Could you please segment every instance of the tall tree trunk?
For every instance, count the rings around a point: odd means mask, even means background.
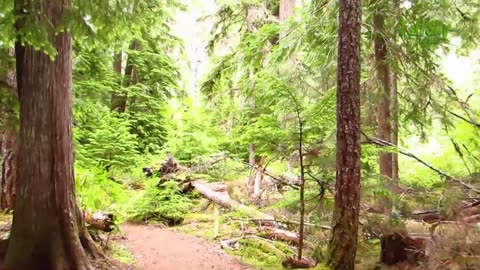
[[[383,14],[385,9],[377,6],[374,17],[374,25],[375,33],[374,44],[377,78],[380,84],[378,88],[379,90],[378,96],[379,100],[377,110],[378,138],[390,142],[391,138],[390,111],[390,97],[391,93],[390,88],[390,73],[387,61],[387,45],[384,37],[385,33],[384,25],[385,19]],[[389,181],[393,177],[392,168],[392,153],[381,153],[379,157],[379,165],[380,175],[387,177]]]
[[[398,84],[397,71],[392,68],[390,71],[391,95],[391,121],[392,125],[391,136],[391,143],[398,146],[398,141],[399,123],[398,116],[399,112],[398,105]],[[394,185],[398,188],[399,174],[398,153],[392,153],[392,180]],[[400,4],[400,0],[393,0],[393,9],[398,22],[400,22],[402,16]],[[395,31],[393,39],[396,43],[397,40],[397,33]]]
[[[249,143],[249,163],[252,167],[252,171],[249,179],[247,187],[249,191],[254,198],[255,195],[255,184],[257,177],[258,171],[253,168],[256,166],[256,148],[254,143]],[[248,5],[245,10],[246,14],[247,28],[247,33],[253,32],[255,29],[254,25],[255,15],[255,5]],[[248,97],[249,104],[252,110],[251,115],[252,119],[256,117],[255,106],[256,101],[254,96]],[[252,67],[249,72],[249,78],[253,81],[254,79],[255,71]]]
[[[123,97],[124,95],[117,92],[113,92],[111,96],[111,102],[110,106],[111,111],[115,111],[115,110],[119,111],[122,110],[122,106],[124,98]],[[118,74],[119,78],[123,77],[122,76],[122,60],[123,56],[121,51],[114,56],[113,70]],[[119,82],[118,86],[121,87],[122,85],[122,80],[119,80]],[[125,110],[124,106],[123,108],[123,112]]]
[[[2,160],[1,189],[0,209],[5,210],[13,210],[15,205],[15,185],[17,177],[17,141],[16,134],[10,131],[4,131],[2,138],[1,150]]]
[[[336,270],[354,270],[358,236],[360,197],[360,146],[359,142],[360,136],[360,40],[361,18],[361,0],[340,0],[339,19],[338,69],[337,74],[337,143],[335,209],[333,214],[332,235],[330,243],[330,253],[329,264]]]
[[[392,115],[391,120],[392,125],[391,136],[391,143],[398,146],[398,101],[397,76],[396,72],[392,71],[391,74],[391,111]],[[392,153],[392,180],[394,185],[398,187],[399,174],[398,153]]]
[[[124,89],[118,93],[113,93],[111,101],[111,111],[117,111],[123,113],[126,111],[128,94]],[[127,60],[123,82],[122,86],[130,86],[135,79],[134,72],[134,66],[131,55],[128,55]],[[139,46],[139,41],[135,40],[130,43],[129,50],[130,51],[138,50]],[[119,65],[121,71],[121,57],[119,60],[118,55],[114,63],[114,69],[118,72]]]
[[[15,10],[19,19],[16,26],[31,30],[33,25],[27,23],[31,20],[22,19],[28,16],[36,17],[34,21],[47,22],[53,26],[49,28],[49,40],[58,53],[53,60],[43,52],[28,44],[24,45],[19,39],[16,44],[16,65],[20,110],[20,134],[18,164],[18,174],[16,202],[10,239],[3,269],[27,270],[55,270],[74,269],[78,270],[91,269],[85,251],[95,258],[101,256],[86,229],[83,217],[75,199],[73,163],[71,84],[72,77],[71,38],[68,32],[54,33],[71,4],[68,0],[49,0],[37,1],[15,0]]]
[[[0,153],[2,157],[1,172],[1,186],[0,205],[0,209],[5,210],[13,210],[15,205],[15,185],[17,177],[17,137],[18,115],[8,108],[5,108],[5,111],[0,112],[0,117],[8,122],[6,129],[0,135],[1,144],[0,145]],[[8,66],[4,78],[1,79],[4,83],[3,87],[8,88],[11,95],[14,99],[18,99],[17,83],[14,68]],[[15,57],[14,49],[12,47],[9,51],[9,57]]]

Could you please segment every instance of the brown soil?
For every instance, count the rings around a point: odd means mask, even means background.
[[[127,239],[119,241],[129,250],[135,255],[139,269],[144,270],[237,270],[250,270],[252,269],[235,258],[225,254],[219,247],[200,238],[171,231],[171,230],[154,227],[128,224],[121,225],[122,232]]]

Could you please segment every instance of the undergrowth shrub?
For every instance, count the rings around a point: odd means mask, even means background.
[[[89,167],[93,166],[100,167],[107,169],[112,169],[119,168],[123,170],[131,168],[135,163],[138,156],[138,141],[136,135],[130,134],[130,124],[128,120],[120,116],[117,116],[105,110],[97,110],[93,109],[92,113],[95,120],[90,119],[84,120],[79,116],[78,126],[74,131],[76,142],[76,160],[84,167]]]
[[[181,194],[180,189],[177,182],[173,181],[168,181],[158,186],[158,179],[152,179],[147,182],[146,189],[140,194],[135,202],[131,204],[129,211],[129,219],[133,221],[145,221],[152,220],[165,223],[170,226],[176,225],[182,222],[189,210],[193,205],[192,200],[188,197]]]
[[[192,100],[187,99],[182,102],[172,100],[167,108],[166,115],[169,120],[166,124],[167,138],[167,142],[165,146],[166,151],[170,152],[177,159],[181,161],[190,161],[199,156],[206,156],[220,152],[219,149],[218,141],[222,136],[217,127],[212,122],[202,107],[195,105]]]
[[[128,202],[130,197],[130,192],[124,189],[122,185],[113,181],[108,178],[108,174],[102,169],[93,167],[88,169],[77,167],[75,173],[76,190],[77,196],[83,209],[88,209],[92,211],[106,211],[115,214],[117,220],[122,219],[125,215],[125,206]]]

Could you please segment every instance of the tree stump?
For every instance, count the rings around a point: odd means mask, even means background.
[[[396,232],[391,234],[383,236],[381,240],[381,263],[389,266],[394,265],[398,263],[402,263],[407,262],[416,265],[420,261],[424,259],[425,255],[425,238],[409,236],[408,234],[403,234]]]

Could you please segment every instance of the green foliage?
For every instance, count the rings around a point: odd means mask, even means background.
[[[126,264],[131,264],[135,263],[135,259],[134,254],[131,253],[125,246],[118,244],[114,243],[110,248],[111,248],[110,253],[111,255],[114,259]]]
[[[76,115],[80,114],[77,118],[80,123],[76,130],[75,136],[77,144],[77,159],[79,163],[92,166],[99,166],[106,169],[115,168],[131,168],[135,163],[138,154],[137,150],[137,143],[136,136],[130,133],[130,129],[128,120],[117,117],[105,111],[97,111],[94,107],[86,117],[92,121],[81,121],[82,116],[80,112]],[[93,119],[97,119],[96,123]]]
[[[121,221],[125,218],[126,212],[125,206],[128,202],[130,198],[129,192],[124,189],[123,185],[115,182],[109,179],[108,175],[104,170],[93,167],[87,169],[77,166],[75,169],[75,177],[77,197],[83,209],[87,209],[91,211],[104,211],[114,213],[117,219]]]
[[[193,205],[190,199],[179,193],[181,192],[177,182],[173,181],[168,181],[159,186],[158,186],[158,180],[152,179],[148,181],[146,188],[132,204],[129,213],[130,219],[136,221],[142,221],[153,220],[167,223],[169,225],[177,225],[181,223],[190,209]]]
[[[242,260],[251,265],[258,268],[265,269],[278,269],[280,266],[280,260],[284,258],[278,258],[275,254],[269,252],[262,248],[261,244],[247,240],[240,240],[241,246],[240,250],[232,252],[233,254],[241,256]]]
[[[219,144],[222,136],[218,129],[213,125],[209,119],[209,115],[205,113],[204,109],[193,102],[192,100],[186,99],[183,103],[173,99],[166,113],[168,121],[167,124],[167,134],[168,141],[165,147],[167,152],[172,153],[174,157],[180,160],[188,161],[201,156],[205,156],[219,152]]]

